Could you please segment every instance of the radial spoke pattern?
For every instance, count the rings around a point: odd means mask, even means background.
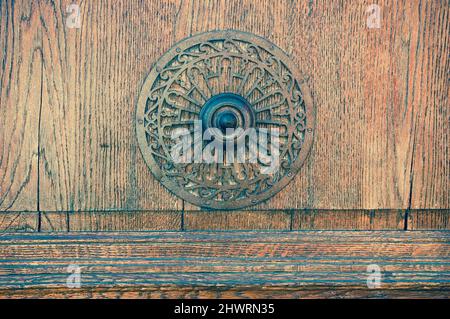
[[[151,170],[171,191],[192,203],[202,206],[217,208],[233,208],[247,206],[268,198],[280,190],[293,176],[298,170],[311,144],[314,117],[310,100],[306,98],[298,73],[285,54],[266,40],[244,33],[228,31],[206,33],[181,42],[164,55],[150,74],[142,91],[138,106],[138,138],[145,158]],[[262,145],[256,150],[250,145],[254,138],[249,137],[245,145],[246,159],[257,158],[256,162],[237,161],[223,153],[224,162],[218,163],[195,162],[189,163],[175,163],[170,155],[175,142],[172,135],[176,129],[185,128],[192,133],[192,141],[201,141],[201,137],[194,136],[195,121],[200,119],[200,114],[205,103],[213,97],[225,93],[232,93],[240,96],[248,102],[255,117],[253,125],[256,131],[264,129],[272,133],[275,128],[280,133],[276,145],[269,136],[267,145]],[[278,168],[267,173],[266,167],[272,164],[261,160],[258,151],[270,155],[274,148],[278,147],[280,156]],[[203,141],[203,149],[208,142]]]

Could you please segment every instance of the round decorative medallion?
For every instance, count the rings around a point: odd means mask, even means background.
[[[265,39],[248,33],[227,30],[204,33],[182,40],[164,54],[154,66],[142,87],[137,105],[136,126],[138,142],[145,161],[156,178],[174,194],[197,206],[219,209],[234,209],[256,204],[269,198],[284,188],[300,169],[312,145],[315,117],[311,95],[302,75],[284,52]]]

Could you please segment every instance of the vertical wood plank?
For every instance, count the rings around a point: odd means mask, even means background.
[[[436,65],[421,63],[416,54],[417,41],[427,32],[437,37],[448,28],[445,4],[436,2],[431,6],[419,1],[380,1],[381,14],[381,28],[369,29],[366,24],[369,13],[365,11],[371,3],[364,1],[338,3],[315,1],[308,2],[266,1],[229,1],[225,4],[219,1],[190,1],[185,8],[181,8],[178,17],[177,39],[196,33],[213,29],[232,28],[255,33],[268,38],[287,52],[310,79],[309,84],[313,93],[317,111],[315,140],[311,153],[301,171],[293,182],[273,198],[251,209],[321,208],[326,209],[407,209],[410,204],[414,173],[426,170],[423,166],[412,165],[417,139],[416,135],[421,112],[430,107],[431,103],[418,103],[416,95],[433,96],[432,87],[422,87],[416,71],[419,64],[422,69],[421,73],[429,77],[433,75],[438,83],[445,83],[445,77],[442,72],[436,70]],[[437,157],[442,172],[440,180],[448,181],[448,152]],[[429,136],[428,145],[446,143],[445,125],[437,123],[441,131],[439,136]],[[435,40],[436,54],[447,48],[447,36],[440,41]],[[440,181],[437,193],[447,200],[448,186]],[[434,14],[440,23],[426,23],[425,14]],[[189,204],[185,204],[188,210],[199,209]],[[449,86],[440,85],[441,92]],[[439,117],[446,119],[445,113]],[[388,226],[396,228],[397,224]]]
[[[42,210],[65,211],[115,209],[181,209],[181,201],[167,192],[153,177],[142,159],[135,136],[135,104],[141,85],[152,65],[162,53],[170,47],[173,39],[172,24],[177,11],[174,3],[157,1],[147,2],[86,1],[80,2],[81,24],[79,29],[66,27],[68,16],[66,9],[71,1],[42,2],[41,12],[45,27],[43,38],[44,78],[42,100],[46,120],[42,122],[41,130],[43,154],[40,163],[42,173],[40,198]]]
[[[0,8],[0,132],[0,210],[29,211],[37,209],[38,173],[38,132],[40,108],[41,77],[42,71],[41,42],[41,32],[38,5],[38,1],[0,1]]]
[[[416,110],[415,114],[414,141],[414,155],[412,169],[411,209],[434,208],[450,208],[450,102],[449,97],[450,93],[449,66],[450,60],[449,56],[450,48],[450,7],[448,2],[425,1],[421,3],[421,10],[418,14],[420,25],[417,36],[411,38],[409,45],[413,53],[411,58],[414,62],[410,67],[412,85],[411,88],[411,102]]]
[[[381,29],[370,29],[366,27],[368,1],[343,2],[343,4],[314,2],[309,15],[302,16],[310,29],[304,34],[311,34],[305,48],[309,51],[310,63],[304,64],[310,74],[317,110],[316,139],[304,173],[299,175],[293,184],[273,201],[298,207],[337,209],[407,208],[410,199],[411,167],[415,141],[413,135],[418,108],[426,106],[415,106],[411,97],[411,87],[419,83],[410,76],[410,69],[415,62],[411,59],[411,48],[406,44],[408,37],[417,37],[422,31],[419,16],[424,10],[418,1],[382,1],[378,3],[382,11]],[[302,10],[292,10],[293,14],[300,17]],[[295,55],[302,54],[300,47]]]
[[[217,213],[219,227],[234,229],[267,225],[285,228],[285,219],[265,216],[266,211],[298,208],[333,209],[411,209],[408,229],[433,229],[446,226],[447,215],[417,208],[448,208],[450,204],[450,177],[448,103],[449,6],[444,2],[410,1],[379,1],[382,17],[380,30],[366,27],[368,1],[323,2],[260,1],[163,1],[120,3],[112,1],[80,2],[81,29],[66,27],[68,0],[59,1],[1,2],[0,31],[1,64],[0,113],[0,210],[16,211],[2,225],[22,221],[28,230],[28,216],[19,215],[24,210],[42,210],[42,230],[70,229],[67,216],[52,211],[79,211],[75,225],[105,228],[109,221],[99,222],[103,217],[85,215],[83,210],[106,210],[145,211],[169,210],[156,229],[176,227],[170,212],[184,208],[188,211],[199,209],[174,197],[153,178],[141,156],[135,139],[134,122],[135,103],[141,85],[154,62],[177,41],[196,33],[217,29],[238,29],[266,37],[286,51],[308,77],[317,110],[316,136],[312,151],[301,171],[294,181],[272,199],[255,207],[262,215],[253,212]],[[397,229],[402,222],[399,214],[347,213],[339,216],[338,212],[310,215],[297,211],[293,227],[350,227],[376,229]],[[213,224],[213,212],[196,213],[186,212],[186,227],[200,228]]]
[[[307,41],[302,37],[294,38],[293,33],[301,34],[304,30],[297,26],[291,14],[293,10],[307,11],[307,3],[303,2],[299,3],[296,9],[291,2],[285,1],[188,1],[185,6],[180,6],[180,8],[176,23],[176,34],[177,40],[199,33],[219,29],[233,29],[250,32],[268,39],[273,42],[291,55],[295,46],[300,46]],[[271,199],[267,203],[252,207],[252,210],[264,209],[269,210],[273,208],[289,208],[293,206],[289,204],[284,199]],[[301,55],[294,57],[299,59],[299,65],[308,59],[308,53],[303,51]],[[188,203],[185,203],[186,210],[199,210],[199,208]],[[293,191],[292,185],[291,188],[282,191],[282,193]],[[203,216],[207,219],[206,215],[197,215],[197,217]],[[206,219],[204,223],[209,224]]]

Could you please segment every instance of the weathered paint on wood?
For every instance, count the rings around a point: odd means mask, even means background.
[[[393,231],[387,232],[306,231],[300,232],[180,232],[103,233],[2,234],[0,244],[0,253],[2,260],[0,267],[0,296],[31,295],[39,289],[47,290],[47,296],[103,296],[130,297],[136,296],[187,297],[213,296],[240,297],[240,291],[246,292],[244,297],[278,296],[291,297],[314,296],[322,297],[389,296],[441,296],[450,291],[450,236],[448,232],[416,232]],[[68,274],[67,268],[71,263],[81,267],[81,290],[64,288]],[[379,265],[381,272],[381,288],[372,290],[367,287],[368,265]]]

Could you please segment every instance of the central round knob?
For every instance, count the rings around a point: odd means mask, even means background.
[[[218,134],[216,137],[222,140],[233,140],[243,135],[241,131],[236,129],[241,129],[244,131],[255,126],[255,114],[253,108],[247,100],[241,96],[233,93],[222,93],[215,95],[205,102],[200,111],[200,118],[202,122],[202,127],[204,132],[211,128],[219,129],[221,134]]]
[[[224,113],[219,115],[218,123],[221,130],[225,133],[227,128],[234,129],[236,129],[237,125],[237,119],[235,115],[231,112],[226,112]]]

